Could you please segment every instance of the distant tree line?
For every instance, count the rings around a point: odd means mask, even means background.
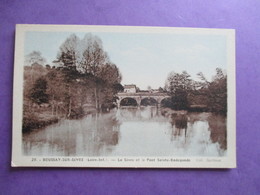
[[[227,112],[227,76],[225,72],[221,69],[217,67],[216,73],[213,77],[212,81],[208,81],[205,76],[201,72],[197,74],[200,80],[201,81],[196,81],[192,79],[190,75],[185,71],[181,73],[171,72],[168,77],[166,81],[165,89],[171,97],[166,104],[166,106],[176,110],[185,110],[189,109],[202,110],[224,114],[228,113]]]
[[[123,90],[121,83],[121,74],[117,66],[111,62],[107,54],[103,49],[102,42],[98,37],[88,33],[83,39],[79,39],[75,34],[70,35],[61,45],[58,52],[56,61],[54,61],[57,65],[52,67],[49,65],[45,65],[46,61],[41,55],[41,53],[35,51],[25,57],[24,78],[24,98],[25,106],[28,111],[33,112],[35,106],[41,106],[45,105],[51,107],[52,114],[56,115],[62,112],[66,117],[71,118],[83,114],[84,106],[94,109],[98,112],[112,108],[115,104],[117,91]]]

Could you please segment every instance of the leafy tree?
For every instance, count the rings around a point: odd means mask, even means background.
[[[82,56],[83,56],[82,60],[81,67],[84,73],[90,73],[95,76],[97,76],[97,75],[100,70],[101,66],[102,66],[109,62],[109,59],[107,53],[104,51],[101,39],[100,40],[97,36],[93,36],[93,35],[89,33],[90,34],[86,34],[82,41]]]
[[[124,87],[119,83],[115,83],[114,85],[113,83],[113,87],[115,91],[119,92],[123,92],[124,91]]]
[[[107,63],[105,64],[99,68],[99,70],[96,75],[99,78],[105,81],[106,83],[111,84],[116,84],[121,82],[122,77],[120,72],[118,68],[115,64],[111,63]]]
[[[48,85],[47,92],[47,93],[49,97],[49,103],[51,104],[52,110],[52,115],[54,115],[54,111],[56,111],[56,116],[57,114],[58,109],[65,109],[62,107],[62,103],[65,102],[66,88],[66,84],[64,81],[64,75],[60,68],[52,68],[45,77],[47,81],[47,87]]]
[[[35,51],[25,56],[24,76],[24,88],[23,92],[24,96],[24,110],[28,110],[30,112],[32,111],[32,107],[31,94],[32,89],[35,82],[35,81],[41,77],[45,77],[43,76],[46,75],[48,71],[43,65],[44,65],[46,61],[44,57],[42,57],[40,52]]]
[[[62,63],[62,65],[60,69],[62,72],[64,77],[63,77],[66,89],[66,93],[64,94],[65,98],[65,103],[67,107],[67,117],[70,117],[72,112],[73,101],[75,93],[75,87],[77,80],[79,72],[77,71],[78,63],[78,57],[79,55],[78,48],[80,41],[80,40],[75,34],[71,34],[65,41],[61,46],[57,58],[58,56],[58,61]]]
[[[25,66],[30,66],[35,63],[36,63],[43,66],[44,65],[46,64],[46,60],[43,56],[42,58],[41,52],[37,51],[34,51],[29,54],[25,56]]]
[[[116,65],[110,62],[107,53],[103,50],[102,41],[98,37],[91,34],[87,34],[81,41],[76,35],[72,35],[61,45],[57,61],[61,63],[61,69],[64,75],[64,81],[67,87],[67,91],[65,100],[68,107],[68,118],[72,111],[73,107],[82,107],[85,100],[90,93],[94,100],[96,109],[99,111],[102,105],[106,102],[113,102],[115,97],[114,96],[117,91],[115,86],[121,82],[121,75]]]
[[[84,74],[88,75],[90,74],[94,76],[95,80],[93,88],[95,105],[96,108],[99,112],[101,105],[101,99],[102,93],[101,95],[102,86],[104,85],[104,81],[107,81],[107,78],[104,78],[105,74],[110,72],[109,71],[107,66],[106,68],[106,63],[108,63],[109,59],[106,52],[103,50],[102,41],[96,36],[91,35],[93,34],[86,34],[86,35],[82,41],[82,49],[83,47],[82,54],[83,58],[81,65],[81,70],[82,70]]]
[[[216,71],[217,72],[209,86],[208,91],[209,91],[208,96],[209,99],[208,106],[210,109],[212,111],[220,113],[226,114],[227,110],[227,77],[223,70],[219,68],[217,68]]]
[[[181,72],[183,73],[179,73],[171,72],[168,77],[166,82],[166,86],[165,87],[171,97],[172,106],[170,106],[174,109],[178,110],[187,109],[189,105],[188,98],[188,96],[190,92],[192,89],[192,81],[189,74],[185,71]]]
[[[102,41],[98,37],[91,34],[87,34],[82,41],[82,45],[83,51],[82,55],[83,55],[81,66],[81,71],[88,77],[90,73],[94,77],[93,96],[95,103],[96,109],[100,111],[101,105],[105,102],[111,102],[114,98],[115,91],[113,86],[121,82],[121,75],[116,65],[110,62],[109,58],[107,54],[104,50],[102,45]]]
[[[211,82],[208,81],[202,73],[198,74],[201,80],[202,81],[198,83],[199,89],[198,91],[197,89],[198,94],[203,95],[203,99],[205,99],[205,103],[210,111],[219,113],[226,114],[227,110],[227,77],[225,73],[222,69],[218,68],[216,70],[216,74]]]
[[[115,64],[110,63],[106,63],[105,65],[99,67],[99,70],[97,74],[97,77],[99,81],[97,84],[99,92],[98,95],[98,101],[104,108],[104,104],[108,105],[108,107],[110,107],[116,102],[116,98],[115,96],[122,88],[119,83],[121,82],[121,74],[119,71],[119,70]],[[119,88],[116,87],[121,87]]]
[[[159,86],[158,91],[162,93],[163,91],[164,93],[164,90],[161,86],[160,88]]]
[[[47,91],[47,82],[44,78],[40,77],[42,78],[37,79],[33,86],[33,88],[31,90],[30,97],[33,102],[38,104],[39,105],[43,103],[47,103],[48,101],[48,94],[46,93]]]
[[[33,86],[33,85],[38,78],[42,77],[47,74],[47,71],[43,66],[36,63],[35,63],[30,66],[24,66],[24,94],[26,98],[29,98],[30,94],[30,91]]]

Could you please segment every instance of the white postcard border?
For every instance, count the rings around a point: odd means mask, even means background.
[[[108,167],[121,168],[125,167],[134,168],[236,168],[236,95],[235,80],[236,76],[235,71],[235,30],[231,29],[182,28],[164,27],[149,27],[117,26],[103,26],[71,25],[25,25],[19,24],[16,26],[15,47],[14,77],[13,90],[13,122],[12,159],[11,166],[14,167]],[[121,157],[83,157],[79,156],[75,157],[57,156],[24,156],[22,153],[22,120],[23,98],[23,66],[21,65],[24,61],[24,44],[25,34],[27,31],[31,31],[72,32],[99,32],[152,33],[171,33],[175,34],[182,33],[182,34],[223,35],[227,36],[227,55],[228,65],[227,69],[228,87],[227,141],[227,155],[223,157],[167,157]]]

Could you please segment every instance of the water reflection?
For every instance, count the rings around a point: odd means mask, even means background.
[[[181,131],[184,131],[185,138],[186,136],[187,130],[188,118],[186,114],[181,113],[181,114],[180,114],[175,113],[171,114],[171,123],[173,131],[172,130],[172,135],[176,136],[180,136]]]
[[[225,150],[227,149],[227,139],[226,122],[226,118],[220,115],[211,115],[208,119],[209,127],[211,131],[210,136],[211,139],[213,143],[219,143],[221,148]]]
[[[155,107],[145,107],[140,108],[112,110],[111,113],[90,115],[80,120],[65,120],[61,121],[57,124],[23,135],[23,150],[25,155],[68,156],[221,156],[225,155],[226,147],[226,117],[214,115],[210,113],[173,113],[163,117],[160,110]]]
[[[110,113],[103,115],[91,115],[81,120],[64,120],[59,123],[37,131],[29,134],[25,134],[23,139],[24,145],[24,150],[25,154],[34,155],[54,155],[77,156],[81,155],[84,156],[96,156],[110,151],[110,146],[114,146],[118,144],[120,134],[119,136],[120,123],[116,118],[114,113]],[[107,151],[103,151],[105,146],[107,147]]]

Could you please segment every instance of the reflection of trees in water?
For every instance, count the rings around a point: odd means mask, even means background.
[[[115,115],[108,114],[106,115],[96,115],[95,117],[95,121],[93,127],[93,131],[92,140],[95,145],[96,154],[99,154],[101,150],[102,151],[104,146],[106,147],[113,146],[117,145],[119,141],[119,136],[120,124],[118,120],[116,119]]]
[[[201,112],[202,113],[196,112],[190,112],[189,114],[188,112],[189,121],[192,125],[193,124],[197,121],[208,121],[209,116],[211,116],[211,113]]]
[[[65,133],[64,139],[65,138],[63,141],[63,146],[64,154],[67,156],[75,155],[76,153],[76,139],[75,134],[71,131],[73,131],[75,127],[74,123],[72,123],[69,121],[67,121],[68,129]]]
[[[28,153],[33,150],[33,147],[37,149],[39,153],[57,154],[68,156],[74,156],[81,155],[94,156],[105,155],[113,149],[112,147],[118,144],[120,135],[119,131],[120,129],[120,122],[117,120],[114,112],[104,114],[97,114],[89,115],[83,119],[79,120],[63,120],[60,124],[56,124],[45,129],[40,131],[36,132],[37,136],[33,136],[34,132],[32,132],[24,142],[24,151]]]
[[[218,143],[220,144],[220,148],[226,150],[227,148],[227,136],[226,121],[226,117],[222,115],[218,115],[212,114],[208,119],[209,126],[210,130],[210,137],[213,143],[219,142]]]
[[[192,125],[197,121],[207,121],[209,126],[210,136],[212,143],[214,143],[218,142],[220,146],[221,149],[226,150],[227,148],[227,136],[226,121],[226,117],[222,115],[218,115],[211,113],[189,113],[188,115],[184,114],[180,114],[174,113],[172,114],[171,115],[172,135],[172,136],[177,137],[175,136],[180,136],[183,132],[186,138],[187,136],[187,130],[188,122],[191,126]],[[188,129],[193,130],[193,127]]]
[[[172,142],[174,138],[181,136],[182,133],[184,133],[185,141],[186,143],[187,130],[188,118],[186,114],[180,114],[175,113],[171,114],[171,119],[172,133],[171,140]]]
[[[140,121],[149,122],[158,122],[164,125],[160,129],[155,129],[164,131],[163,137],[165,134],[165,129],[169,130],[170,135],[167,132],[167,139],[170,137],[171,141],[175,144],[175,149],[178,148],[182,150],[193,148],[207,148],[207,144],[219,143],[221,149],[225,150],[227,146],[226,135],[226,118],[220,115],[216,115],[209,113],[172,113],[164,117],[160,114],[160,110],[153,107],[144,107],[146,108],[134,109],[120,109],[104,114],[97,114],[89,115],[81,120],[65,120],[36,132],[33,132],[23,137],[24,149],[25,155],[47,155],[84,156],[93,156],[110,155],[120,144],[120,137],[125,135],[120,133],[120,129],[121,123],[132,121],[135,123],[139,123]],[[137,136],[144,136],[138,133]],[[168,126],[170,121],[171,127]],[[205,143],[200,141],[206,141]]]
[[[127,108],[125,109],[119,109],[117,113],[117,118],[119,119],[124,118],[126,119],[130,119],[134,118],[139,117],[140,112],[139,114],[137,111],[138,111],[137,108]]]
[[[222,115],[217,115],[212,113],[208,113],[202,112],[204,113],[189,113],[187,119],[188,117],[188,122],[192,125],[197,121],[203,121],[208,122],[210,134],[210,138],[212,142],[213,143],[214,143],[218,142],[220,146],[221,149],[226,150],[227,148],[227,136],[226,121],[226,117]],[[185,119],[184,122],[181,120],[180,119],[179,126],[182,126],[183,122],[185,125]]]

